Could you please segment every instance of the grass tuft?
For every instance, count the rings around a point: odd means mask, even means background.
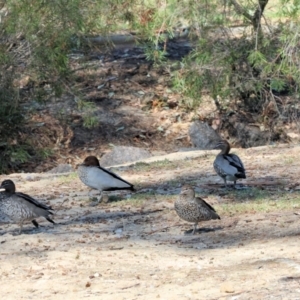
[[[58,177],[61,182],[65,184],[72,182],[72,181],[78,177],[77,172],[72,172],[71,174],[67,175],[63,175]]]
[[[265,212],[280,211],[298,209],[300,208],[300,197],[299,193],[295,192],[293,193],[285,191],[275,190],[263,190],[256,188],[252,188],[251,190],[233,191],[228,195],[229,200],[230,198],[230,203],[225,203],[214,206],[220,214],[229,215],[234,215],[248,213]]]

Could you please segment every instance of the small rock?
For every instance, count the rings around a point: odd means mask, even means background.
[[[221,292],[228,293],[234,293],[235,291],[233,284],[230,282],[223,282],[225,283],[221,284],[220,289]]]
[[[123,231],[123,229],[122,228],[119,228],[114,231],[116,233],[114,234],[121,235]]]
[[[292,139],[299,139],[300,135],[296,133],[292,132],[287,132],[287,136],[291,138]]]
[[[29,175],[28,176],[27,175],[25,179],[28,181],[34,181],[35,180],[35,176]]]

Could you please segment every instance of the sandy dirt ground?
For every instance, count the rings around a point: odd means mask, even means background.
[[[173,204],[183,183],[192,182],[200,196],[202,192],[209,196],[209,202],[216,207],[227,201],[228,192],[222,186],[222,180],[215,175],[212,165],[215,152],[196,151],[167,156],[168,161],[175,161],[176,169],[159,168],[143,171],[130,167],[119,168],[118,173],[142,190],[139,199],[134,201],[124,194],[122,200],[102,203],[95,207],[89,206],[88,190],[75,175],[31,174],[0,175],[0,180],[9,178],[14,180],[19,190],[44,201],[55,208],[55,227],[45,220],[39,219],[41,227],[36,229],[29,223],[24,226],[24,232],[18,236],[18,225],[6,224],[0,226],[0,264],[1,296],[5,299],[187,299],[300,299],[300,286],[299,221],[300,207],[296,206],[281,211],[270,206],[270,210],[221,214],[221,220],[211,221],[200,225],[201,230],[194,235],[188,235],[183,232],[193,226],[180,220],[173,209]],[[279,189],[289,195],[299,198],[300,146],[279,145],[274,147],[262,147],[235,151],[244,161],[248,177],[242,184],[251,193],[253,187],[275,190]],[[231,199],[231,205],[240,200]]]

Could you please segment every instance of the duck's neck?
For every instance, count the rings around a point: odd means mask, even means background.
[[[228,155],[230,151],[231,148],[229,143],[227,142],[223,144],[222,147],[220,154],[224,155]]]

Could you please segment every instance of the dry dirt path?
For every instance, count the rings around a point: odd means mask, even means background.
[[[12,178],[20,190],[40,199],[46,199],[56,210],[56,226],[41,220],[41,227],[36,230],[28,223],[22,235],[16,235],[17,225],[2,225],[0,233],[0,266],[1,294],[3,299],[200,299],[300,299],[299,211],[298,175],[300,168],[300,146],[281,146],[275,147],[263,147],[236,151],[242,158],[248,171],[248,179],[244,181],[245,192],[225,191],[212,168],[213,152],[175,154],[167,157],[166,166],[138,164],[134,167],[119,168],[117,172],[141,188],[142,192],[131,198],[101,204],[97,207],[90,207],[87,195],[88,191],[75,175],[56,176],[43,174],[12,174],[8,176],[1,175],[0,179]],[[204,194],[220,213],[222,220],[203,224],[201,231],[192,237],[183,233],[192,226],[178,218],[173,208],[173,203],[183,182],[192,182],[200,194]],[[240,207],[244,200],[247,205],[252,201],[269,201],[252,196],[258,191],[271,191],[270,207],[259,211],[253,203],[250,210],[230,211],[235,205]],[[282,210],[277,202],[277,191],[283,198]]]

